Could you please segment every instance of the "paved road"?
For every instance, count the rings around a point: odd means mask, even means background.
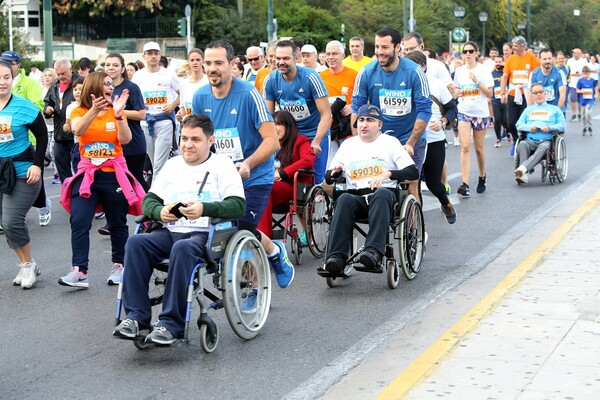
[[[502,251],[521,237],[524,232],[584,181],[588,173],[598,167],[598,137],[581,137],[579,125],[570,123],[567,136],[570,158],[568,182],[555,186],[540,183],[537,172],[527,187],[519,187],[514,183],[513,166],[506,147],[494,149],[491,129],[486,142],[488,157],[488,191],[484,194],[473,193],[471,198],[455,201],[458,217],[456,225],[449,226],[430,195],[426,191],[425,218],[429,240],[422,270],[413,282],[402,281],[396,290],[389,290],[384,275],[357,274],[332,290],[314,271],[319,262],[306,253],[292,286],[286,290],[274,289],[272,309],[266,326],[259,336],[248,342],[241,341],[229,328],[223,312],[212,313],[220,329],[220,345],[212,355],[203,354],[198,342],[198,329],[192,328],[190,347],[138,351],[130,342],[115,340],[111,336],[116,288],[106,286],[105,281],[110,269],[110,248],[108,239],[93,233],[90,272],[91,288],[84,292],[58,286],[57,279],[69,269],[70,249],[68,217],[58,204],[59,188],[46,179],[49,194],[54,197],[52,224],[43,228],[37,226],[35,212],[28,216],[35,257],[43,271],[36,289],[25,291],[10,285],[16,273],[14,256],[3,242],[0,275],[0,315],[4,316],[4,345],[0,347],[0,398],[167,398],[269,399],[318,397],[377,346],[381,346],[397,332],[412,324],[438,297],[480,271]],[[450,146],[448,152],[452,188],[458,187],[458,149]],[[476,187],[475,161],[470,186]],[[600,123],[595,119],[595,129],[600,135]],[[94,228],[103,222],[95,221]]]

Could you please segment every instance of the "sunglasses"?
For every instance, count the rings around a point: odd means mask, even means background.
[[[260,55],[259,57],[252,58],[248,58],[248,61],[251,62],[255,62],[259,60],[260,59]]]
[[[464,54],[472,54],[476,52],[476,50],[474,49],[465,49],[461,52]]]
[[[114,87],[114,86],[113,82],[105,81],[103,82],[104,86],[110,87]]]

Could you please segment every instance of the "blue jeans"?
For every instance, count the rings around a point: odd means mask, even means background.
[[[186,311],[187,291],[190,276],[195,266],[200,263],[204,262],[206,243],[208,236],[207,232],[173,233],[164,228],[159,230],[130,237],[126,244],[123,278],[123,303],[127,318],[137,321],[141,328],[149,328],[151,321],[151,304],[148,296],[149,282],[155,265],[164,259],[169,258],[169,269],[164,291],[162,311],[159,316],[158,326],[164,326],[175,336],[181,335],[184,331]]]

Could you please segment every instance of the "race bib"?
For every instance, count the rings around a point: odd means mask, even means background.
[[[277,173],[281,167],[281,161],[276,159],[274,162],[275,170]]]
[[[593,99],[593,89],[591,88],[582,88],[582,93],[583,99]]]
[[[494,87],[494,98],[497,99],[501,99],[501,91],[500,87]]]
[[[412,89],[398,90],[380,89],[379,94],[380,107],[384,115],[395,116],[401,116],[409,114],[411,111],[411,101]]]
[[[287,111],[292,114],[292,115],[296,121],[302,120],[307,118],[311,115],[309,110],[308,105],[305,99],[291,100],[286,100],[280,99],[280,109]]]
[[[185,116],[188,116],[192,114],[192,103],[190,102],[185,102],[184,104]]]
[[[527,70],[514,70],[512,73],[512,83],[516,85],[524,85],[528,83],[529,71]]]
[[[555,99],[554,88],[553,86],[545,86],[544,89],[546,96],[546,101],[549,102],[553,101]]]
[[[227,155],[234,162],[240,161],[244,159],[243,150],[237,126],[232,128],[222,129],[216,129],[214,134],[215,140],[215,146],[217,154]]]
[[[545,110],[538,110],[530,112],[529,116],[529,120],[532,121],[549,121],[550,117],[550,115],[549,111]]]
[[[357,189],[368,188],[372,179],[383,173],[383,166],[381,160],[373,159],[368,159],[349,163],[346,170],[351,184]]]
[[[12,116],[0,116],[0,143],[4,143],[6,142],[13,141],[14,139],[11,126],[12,124]]]
[[[462,96],[463,100],[470,101],[475,101],[480,100],[481,93],[480,89],[478,85],[473,83],[474,84],[465,84],[460,86],[462,92]]]
[[[143,95],[145,102],[146,108],[150,111],[155,113],[162,112],[162,106],[167,104],[167,90],[159,90],[157,91],[144,91]]]

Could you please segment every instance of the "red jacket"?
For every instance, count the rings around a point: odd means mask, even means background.
[[[291,183],[296,172],[300,169],[313,169],[316,158],[316,156],[310,144],[310,140],[304,135],[298,134],[292,153],[292,163],[279,170],[279,173],[282,180]]]

